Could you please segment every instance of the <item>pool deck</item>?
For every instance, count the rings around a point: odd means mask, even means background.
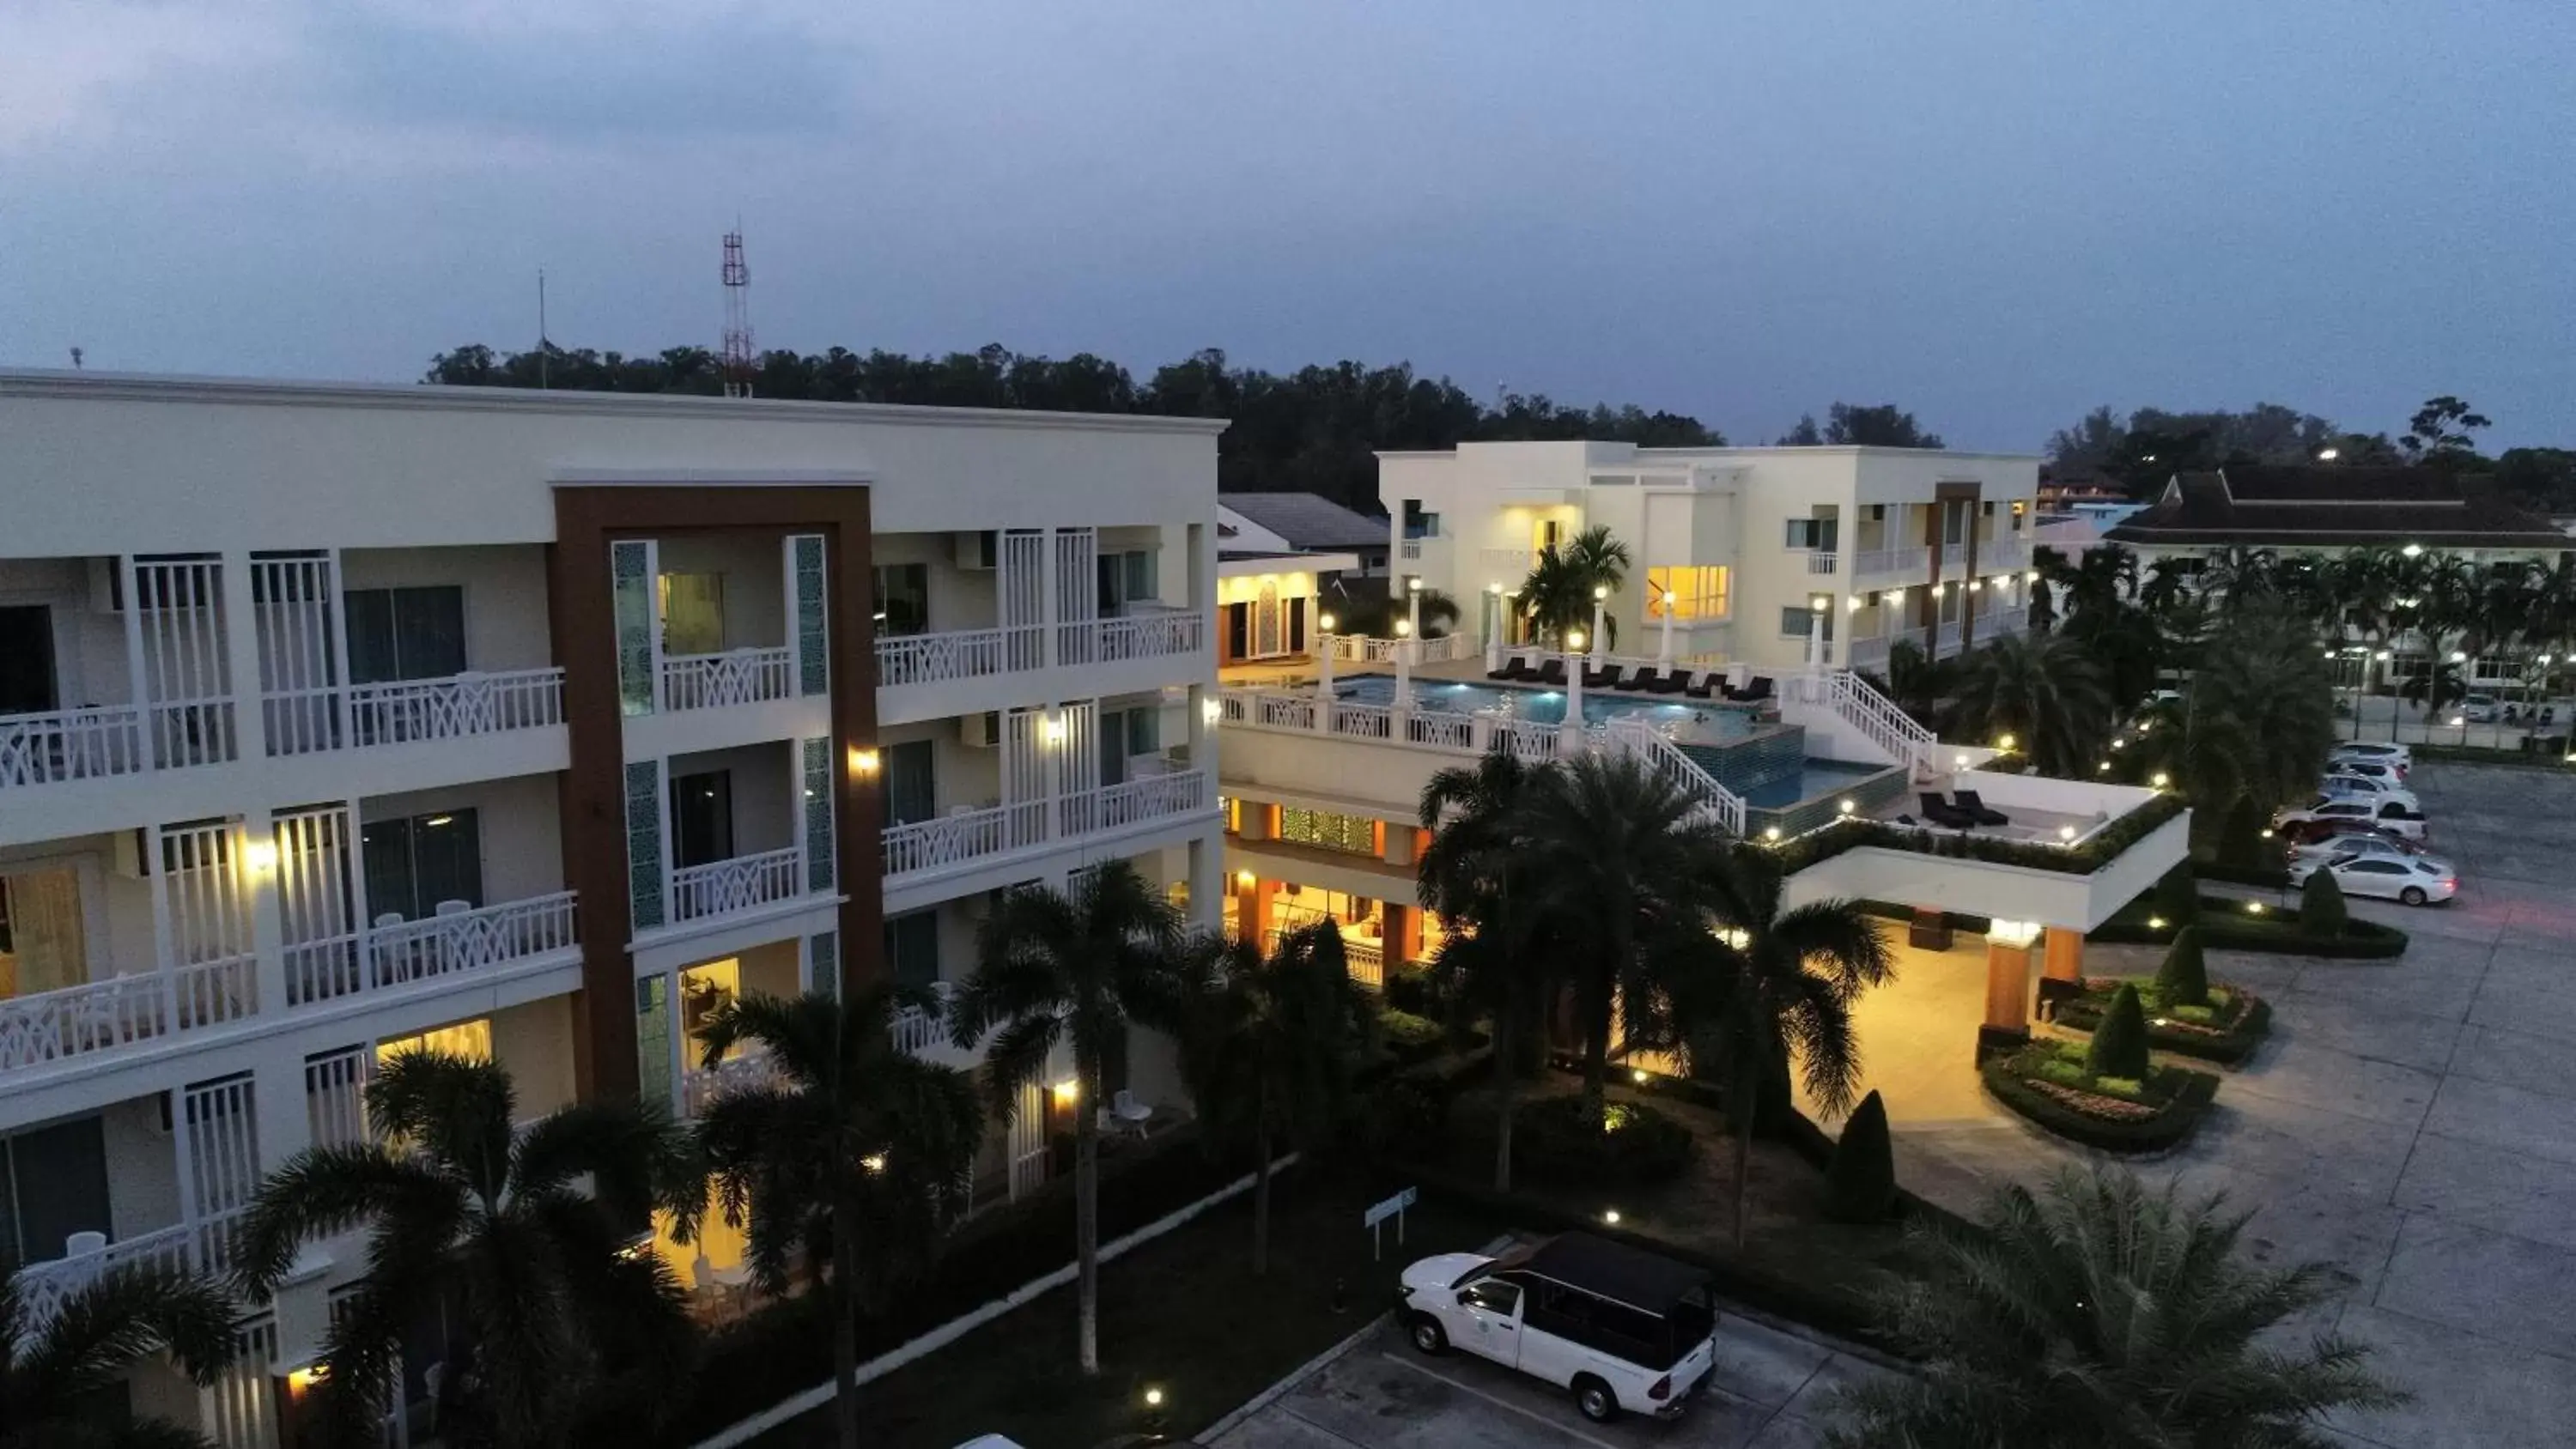
[[[2039,843],[2058,843],[2061,827],[2072,826],[2079,837],[2105,823],[2094,816],[2060,813],[2018,806],[2006,811],[2010,823],[2000,826],[1980,826],[1967,833],[1980,837]],[[1866,813],[1871,820],[1901,825],[1900,817],[1909,816],[1923,824],[1918,796],[1933,787],[1917,786],[1884,807]],[[1951,776],[1938,781],[1939,791],[1945,799],[1950,798],[1955,782]],[[1953,833],[1945,827],[1931,827],[1943,833]]]

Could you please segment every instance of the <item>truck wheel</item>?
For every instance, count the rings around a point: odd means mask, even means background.
[[[1409,1336],[1417,1350],[1427,1355],[1444,1354],[1448,1346],[1445,1330],[1436,1318],[1424,1313],[1415,1313],[1410,1319]]]
[[[1607,1423],[1618,1417],[1620,1410],[1613,1391],[1607,1383],[1598,1377],[1586,1374],[1577,1378],[1572,1384],[1576,1405],[1585,1418],[1596,1423]]]

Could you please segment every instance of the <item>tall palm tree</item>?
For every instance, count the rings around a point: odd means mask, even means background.
[[[1624,585],[1627,570],[1632,566],[1633,560],[1627,545],[1616,539],[1607,525],[1595,525],[1581,530],[1565,543],[1564,552],[1570,562],[1592,585],[1606,587],[1615,593]]]
[[[1022,1089],[1044,1075],[1058,1045],[1070,1047],[1075,1085],[1074,1135],[1080,1366],[1086,1376],[1098,1373],[1097,1116],[1110,1060],[1120,1055],[1132,1026],[1176,1029],[1186,1006],[1201,988],[1180,914],[1130,863],[1112,860],[1083,874],[1070,896],[1040,887],[1008,891],[979,929],[977,971],[954,995],[950,1011],[952,1038],[966,1048],[1000,1027],[987,1055],[987,1081],[997,1117],[1007,1123],[1018,1110]]]
[[[2302,620],[2276,608],[2242,610],[2210,641],[2186,698],[2178,773],[2201,815],[2220,819],[2239,796],[2250,798],[2261,815],[2306,796],[2312,789],[2335,738],[2331,679],[2320,651]]]
[[[1917,639],[1899,639],[1890,644],[1887,672],[1881,692],[1908,715],[1928,727],[1934,727],[1947,697],[1955,687],[1961,664],[1956,656],[1935,660]]]
[[[1735,1241],[1741,1248],[1747,1231],[1750,1144],[1758,1117],[1785,1105],[1793,1063],[1810,1096],[1827,1115],[1842,1115],[1852,1106],[1860,1079],[1860,1047],[1848,1010],[1861,991],[1894,979],[1895,955],[1878,925],[1856,901],[1829,898],[1782,911],[1783,877],[1776,863],[1757,846],[1737,846],[1713,878],[1712,915],[1718,929],[1695,942],[1695,969],[1682,974],[1673,995],[1677,1041],[1696,1070],[1710,1066],[1723,1075],[1736,1143]],[[1764,1090],[1783,1092],[1782,1101],[1765,1104]]]
[[[2255,597],[2275,593],[2279,578],[2280,560],[2274,550],[2233,545],[2211,550],[2202,560],[2196,583],[2199,596],[2217,605],[2248,602]]]
[[[1591,628],[1598,588],[1617,593],[1632,562],[1628,547],[1614,537],[1606,526],[1594,526],[1542,551],[1519,591],[1520,606],[1544,634],[1562,642],[1570,630]],[[1602,648],[1611,648],[1616,642],[1616,616],[1604,610]]]
[[[784,1292],[796,1261],[829,1268],[838,1442],[845,1449],[858,1445],[855,1314],[881,1304],[887,1289],[930,1263],[950,1222],[964,1209],[983,1126],[982,1106],[969,1074],[921,1061],[893,1044],[894,1016],[905,1006],[935,1014],[939,1003],[931,994],[880,985],[847,993],[846,1002],[816,992],[789,999],[752,994],[720,1006],[699,1034],[709,1068],[743,1042],[763,1047],[776,1080],[721,1093],[701,1114],[696,1131],[718,1209],[732,1226],[748,1225],[748,1259],[754,1280],[766,1293]],[[693,1236],[698,1223],[687,1213],[680,1236]]]
[[[2365,1369],[2366,1349],[2336,1335],[2317,1336],[2303,1352],[2289,1348],[2270,1328],[2326,1296],[2323,1268],[2259,1269],[2236,1256],[2247,1217],[2224,1215],[2218,1198],[2196,1201],[2147,1192],[2126,1170],[2067,1170],[2036,1194],[2018,1185],[1998,1193],[1978,1227],[1950,1227],[1919,1219],[1908,1228],[1930,1271],[1895,1288],[1881,1306],[1883,1327],[1919,1367],[1848,1393],[1845,1422],[1825,1441],[1842,1449],[1891,1449],[1969,1443],[2001,1449],[2191,1445],[2325,1445],[2318,1422],[2328,1410],[2389,1408],[2403,1399]]]
[[[440,1414],[458,1432],[504,1445],[564,1442],[589,1415],[671,1403],[663,1388],[685,1376],[693,1340],[678,1284],[658,1255],[624,1253],[655,1209],[692,1194],[677,1170],[686,1157],[670,1123],[625,1101],[562,1107],[514,1136],[515,1089],[500,1066],[442,1053],[409,1050],[383,1063],[364,1094],[372,1140],[307,1149],[286,1162],[259,1189],[238,1230],[237,1272],[249,1297],[264,1300],[287,1274],[304,1243],[362,1226],[369,1230],[367,1274],[328,1329],[320,1356],[333,1370],[321,1389],[326,1414],[341,1434],[365,1434],[399,1386],[405,1331],[448,1310]]]
[[[0,1449],[208,1449],[209,1441],[191,1430],[151,1416],[111,1425],[84,1411],[97,1395],[113,1389],[134,1365],[164,1350],[201,1386],[211,1385],[236,1354],[231,1296],[217,1283],[184,1275],[130,1269],[106,1273],[67,1295],[53,1313],[39,1321],[15,1263],[0,1259]]]
[[[2112,723],[2112,706],[2101,671],[2083,642],[2063,633],[1999,637],[1966,656],[1952,707],[1952,724],[1963,739],[1988,740],[2008,734],[2018,737],[2039,772],[2067,778],[2090,777]]]
[[[1553,974],[1548,928],[1522,847],[1524,802],[1535,774],[1557,766],[1528,767],[1506,750],[1496,748],[1471,767],[1453,766],[1437,771],[1423,789],[1419,809],[1421,824],[1432,836],[1417,865],[1417,894],[1449,927],[1432,964],[1453,1001],[1485,1010],[1490,1020],[1497,1107],[1496,1190],[1510,1189],[1514,1115],[1527,1044],[1543,1020]]]
[[[1726,859],[1730,841],[1698,801],[1631,758],[1586,755],[1536,777],[1521,813],[1532,904],[1582,947],[1567,964],[1585,1059],[1584,1099],[1589,1120],[1599,1121],[1605,1100],[1608,1058],[1618,1007],[1625,998],[1632,1012],[1642,1012],[1654,1001],[1676,948],[1701,931],[1707,887]]]
[[[1267,1274],[1273,1146],[1282,1140],[1311,1148],[1327,1140],[1347,1115],[1353,1071],[1373,1035],[1375,1011],[1351,977],[1337,924],[1322,920],[1290,933],[1266,956],[1257,942],[1211,938],[1201,944],[1212,958],[1214,987],[1189,1008],[1181,1036],[1183,1070],[1203,1121],[1222,1135],[1249,1143],[1255,1153],[1253,1274]]]

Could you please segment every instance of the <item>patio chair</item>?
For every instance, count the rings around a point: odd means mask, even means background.
[[[1562,688],[1568,682],[1562,657],[1551,657],[1542,662],[1532,678],[1539,684]]]
[[[1979,792],[1972,790],[1956,790],[1952,797],[1958,811],[1970,817],[1979,825],[2004,825],[2009,823],[2008,815],[1983,805]]]
[[[1690,671],[1683,668],[1672,668],[1664,670],[1661,677],[1647,686],[1647,692],[1655,694],[1676,694],[1684,692],[1689,682]]]
[[[1717,673],[1713,671],[1701,675],[1697,682],[1689,684],[1681,691],[1688,698],[1706,699],[1711,698],[1713,687],[1720,682]]]
[[[1772,699],[1774,690],[1774,680],[1768,676],[1754,676],[1751,680],[1748,688],[1735,696],[1740,702],[1758,702]]]
[[[1615,665],[1597,670],[1586,667],[1583,672],[1584,687],[1588,689],[1618,689],[1623,666]]]
[[[1922,815],[1935,826],[1964,830],[1974,828],[1978,823],[1977,819],[1951,806],[1938,791],[1919,792],[1919,808]]]
[[[1659,669],[1653,666],[1645,666],[1638,669],[1615,687],[1623,691],[1650,691],[1659,682],[1661,675]]]
[[[1141,1139],[1147,1135],[1146,1126],[1153,1114],[1153,1107],[1137,1100],[1130,1089],[1121,1088],[1114,1093],[1110,1104],[1099,1109],[1099,1125],[1104,1132],[1131,1134]]]

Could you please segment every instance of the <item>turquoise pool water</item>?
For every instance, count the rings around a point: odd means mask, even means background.
[[[1751,709],[1716,702],[1585,690],[1582,715],[1589,725],[1616,719],[1633,719],[1659,725],[1691,725],[1690,733],[1700,738],[1719,740],[1744,737],[1753,729]],[[1565,691],[1416,680],[1411,690],[1416,710],[1467,713],[1500,710],[1512,718],[1547,724],[1562,724],[1566,711]],[[1396,681],[1389,675],[1368,675],[1336,683],[1336,697],[1354,704],[1391,705]]]
[[[1758,809],[1779,809],[1844,791],[1861,780],[1887,772],[1890,767],[1882,764],[1864,764],[1811,758],[1804,761],[1798,772],[1753,787],[1743,795],[1748,806]]]

